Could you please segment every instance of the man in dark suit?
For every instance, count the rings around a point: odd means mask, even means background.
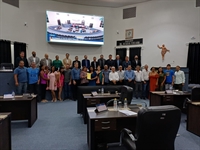
[[[82,67],[85,66],[88,70],[90,67],[90,60],[87,59],[87,55],[84,55],[84,59],[82,61]]]
[[[97,61],[96,62],[96,57],[93,57],[93,62],[92,60],[91,65],[95,71],[96,70],[97,70],[98,65],[99,65]]]
[[[122,66],[125,71],[127,69],[130,64],[131,66],[131,61],[129,61],[129,57],[127,55],[125,58],[125,61],[123,61]]]
[[[110,53],[109,58],[110,59],[106,60],[106,65],[107,65],[110,70],[112,66],[115,66],[115,62],[112,58],[112,55]]]
[[[81,63],[78,59],[78,56],[75,56],[75,59],[72,64],[72,67],[73,69],[75,64],[77,61],[78,65],[79,70],[81,67]]]
[[[115,67],[117,71],[119,67],[120,66],[122,65],[122,60],[121,60],[119,55],[116,55],[115,63]]]
[[[106,60],[105,60],[103,55],[100,55],[100,58],[98,60],[98,64],[100,65],[101,69],[104,69],[104,67]]]
[[[132,69],[135,70],[136,68],[136,66],[140,66],[141,68],[141,62],[142,61],[138,60],[138,56],[136,54],[133,61],[132,59]]]
[[[36,68],[39,68],[40,64],[40,60],[39,57],[36,56],[36,52],[34,51],[32,51],[32,57],[31,55],[28,59],[28,63],[30,67],[32,63],[32,62],[36,63]]]
[[[19,65],[19,63],[21,60],[24,61],[24,67],[29,67],[28,64],[27,58],[23,55],[25,55],[24,52],[25,51],[21,51],[19,55],[20,55],[20,56],[16,58],[15,67],[16,69]]]

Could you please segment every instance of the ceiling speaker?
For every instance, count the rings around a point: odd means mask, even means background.
[[[136,7],[133,7],[129,8],[123,9],[123,19],[133,18],[136,17]]]

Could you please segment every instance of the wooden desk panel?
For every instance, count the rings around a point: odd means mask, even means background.
[[[199,118],[200,114],[200,102],[194,102],[192,103],[188,103],[188,108],[187,123],[187,130],[199,136],[200,136],[200,116]]]
[[[127,128],[131,130],[134,134],[135,132],[136,124],[136,120],[137,116],[127,116],[123,114],[118,111],[107,111],[99,113],[95,113],[94,110],[96,108],[92,107],[89,107],[91,108],[87,108],[88,118],[89,116],[87,127],[87,141],[89,149],[90,150],[95,150],[97,149],[97,145],[103,143],[110,143],[119,142],[120,137],[120,133],[123,128]],[[135,112],[138,112],[139,109],[135,109]],[[104,129],[100,128],[101,127],[105,127]],[[103,126],[102,124],[103,121]],[[100,127],[99,126],[100,123]]]
[[[0,150],[11,150],[11,113],[0,113],[0,116],[3,115],[3,116],[6,115],[6,118],[2,119],[0,118]]]
[[[165,94],[164,90],[163,92],[150,92],[150,106],[154,106],[169,105],[174,105],[181,109],[182,111],[183,109],[183,104],[186,98],[190,98],[191,97],[191,93],[175,94]]]
[[[94,107],[97,105],[95,104],[104,103],[106,104],[110,99],[117,98],[121,97],[117,94],[113,94],[105,93],[103,94],[99,94],[95,96],[91,96],[91,94],[83,94],[84,99],[83,106],[83,114],[82,114],[83,116],[84,124],[88,123],[87,122],[87,107]]]
[[[11,120],[28,120],[28,127],[31,127],[37,119],[37,101],[35,97],[33,98],[28,98],[18,97],[14,99],[0,99],[0,112],[11,112],[12,114]]]

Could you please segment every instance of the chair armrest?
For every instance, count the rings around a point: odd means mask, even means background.
[[[136,146],[135,141],[137,141],[137,138],[136,140],[132,133],[133,132],[128,129],[124,128],[125,129],[122,129],[120,137],[120,146],[124,145],[127,149],[128,150],[136,150]]]
[[[187,108],[188,103],[191,103],[191,100],[189,98],[185,98],[185,99],[183,103],[183,108]]]

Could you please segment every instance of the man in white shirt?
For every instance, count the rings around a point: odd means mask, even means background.
[[[142,72],[140,70],[140,66],[136,66],[135,77],[135,96],[137,100],[139,96],[141,99],[142,95],[142,85],[144,81]]]
[[[122,66],[120,65],[118,69],[119,69],[117,72],[119,76],[119,80],[118,84],[120,85],[124,85],[124,70],[122,70]]]
[[[143,84],[142,97],[144,99],[148,98],[149,92],[149,75],[150,71],[148,69],[148,65],[145,65],[143,70],[142,71],[143,78],[144,80]]]
[[[112,85],[116,85],[119,80],[119,76],[117,72],[115,72],[115,67],[111,67],[111,72],[109,74],[109,78],[111,86]]]
[[[175,77],[174,88],[180,90],[178,91],[182,91],[182,89],[185,83],[185,76],[184,72],[180,70],[180,66],[176,66],[176,71],[174,75]]]
[[[69,57],[69,53],[66,53],[66,58],[63,59],[63,65],[66,67],[67,64],[69,64],[71,69],[72,65],[72,62],[70,58]]]

